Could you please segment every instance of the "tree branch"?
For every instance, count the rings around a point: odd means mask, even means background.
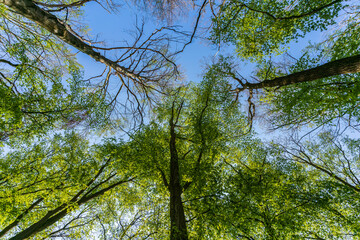
[[[115,62],[109,59],[97,52],[88,44],[72,33],[71,29],[64,23],[54,15],[42,9],[35,4],[30,0],[0,0],[0,2],[16,12],[34,22],[59,38],[66,43],[72,46],[91,57],[97,61],[105,64],[118,72],[118,74],[128,77],[132,79],[141,79],[141,77],[124,67],[119,65]]]
[[[360,55],[357,55],[333,61],[327,63],[314,68],[309,69],[284,76],[275,78],[271,80],[267,80],[257,83],[251,83],[247,82],[243,84],[241,88],[237,88],[233,91],[238,92],[244,91],[246,89],[254,90],[252,89],[261,89],[271,87],[281,87],[285,86],[304,82],[308,82],[316,80],[323,78],[352,73],[356,73],[360,72]]]

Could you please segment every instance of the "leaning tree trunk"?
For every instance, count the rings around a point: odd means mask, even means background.
[[[58,18],[54,15],[42,9],[38,6],[31,0],[0,0],[0,4],[1,3],[5,5],[16,13],[34,22],[47,30],[51,33],[55,35],[60,39],[66,43],[76,48],[91,57],[97,61],[105,64],[111,68],[117,71],[117,73],[132,79],[138,79],[139,77],[128,69],[107,58],[94,50],[93,47],[88,44],[75,35],[69,28],[69,27]]]
[[[259,89],[271,87],[281,87],[285,86],[304,82],[308,82],[323,78],[352,73],[356,73],[360,72],[360,55],[356,55],[354,56],[348,57],[337,60],[332,61],[322,65],[309,69],[284,76],[275,78],[270,80],[266,80],[258,83],[245,83],[237,90],[242,91],[248,89]]]

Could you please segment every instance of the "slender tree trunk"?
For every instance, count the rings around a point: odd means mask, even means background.
[[[40,198],[37,200],[31,205],[21,214],[10,224],[1,231],[0,232],[0,237],[2,237],[6,234],[12,229],[17,226],[20,221],[34,208],[43,201],[43,198]]]
[[[258,83],[244,83],[242,87],[237,90],[241,91],[248,89],[260,89],[268,87],[281,87],[298,83],[313,81],[319,79],[327,77],[335,76],[343,74],[356,73],[360,72],[360,55],[353,56],[337,60],[321,65],[317,67],[298,72],[284,76],[275,78],[270,80],[266,80]]]
[[[181,196],[182,194],[182,187],[180,183],[179,160],[177,151],[176,146],[176,142],[175,125],[173,121],[173,115],[170,121],[170,135],[171,133],[170,142],[170,155],[171,153],[170,162],[170,181],[169,185],[170,197],[170,217],[171,225],[170,240],[188,240],[188,236],[187,231],[186,222],[182,200]]]
[[[65,203],[55,209],[50,211],[41,219],[30,226],[9,239],[10,240],[21,240],[26,239],[42,231],[63,219],[63,218],[69,214],[69,210],[67,208],[69,205]],[[122,184],[134,179],[130,179],[128,180],[120,181],[113,184],[95,193],[88,195],[86,194],[77,201],[75,197],[69,204],[75,204],[80,206],[102,195],[106,192],[109,191]],[[85,191],[81,190],[80,192],[82,193]]]
[[[68,210],[66,208],[55,215],[47,219],[43,219],[30,227],[24,230],[17,234],[13,237],[8,240],[21,240],[26,239],[36,234],[37,233],[42,231],[53,224],[57,222],[67,215],[68,214]]]

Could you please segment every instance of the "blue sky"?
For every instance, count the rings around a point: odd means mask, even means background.
[[[128,32],[133,30],[136,23],[136,19],[140,23],[144,18],[145,24],[145,29],[150,33],[155,29],[161,27],[165,23],[158,21],[152,17],[148,16],[142,11],[139,11],[126,5],[119,7],[115,13],[110,13],[106,11],[94,2],[90,2],[85,8],[83,20],[84,23],[89,26],[89,33],[91,37],[105,42],[107,47],[123,45],[122,41],[129,39],[129,34]],[[178,57],[176,62],[185,74],[187,80],[197,82],[201,80],[201,74],[203,69],[204,63],[217,53],[217,49],[213,46],[211,46],[204,40],[198,39],[194,39]],[[90,58],[83,54],[79,54],[78,57],[80,62],[85,68],[85,72],[87,76],[91,76],[103,70],[103,66],[101,64],[97,64]],[[189,16],[174,21],[171,25],[176,25],[183,26],[183,30],[188,32],[192,31],[196,19],[195,12],[190,12]],[[204,21],[209,21],[208,19],[202,18],[200,24],[204,23]]]
[[[91,2],[84,7],[83,23],[88,26],[90,38],[102,41],[106,44],[106,47],[117,46],[123,46],[122,41],[129,40],[129,31],[133,31],[136,21],[141,22],[143,19],[145,23],[145,31],[151,32],[155,29],[164,25],[164,22],[159,22],[153,17],[149,16],[150,14],[125,4],[117,8],[115,12],[110,13],[94,2]],[[191,44],[186,47],[185,51],[178,56],[176,62],[184,73],[187,81],[192,81],[199,82],[205,65],[211,61],[212,57],[218,53],[217,48],[208,41],[197,38]],[[298,43],[294,43],[290,44],[290,53],[296,56],[300,56],[302,49],[307,45],[309,41],[317,42],[323,37],[324,33],[315,32],[308,34],[305,39],[300,39]],[[85,72],[86,76],[93,76],[102,72],[104,68],[102,64],[96,63],[92,59],[85,55],[80,53],[78,56],[80,62],[85,68]],[[192,31],[197,14],[197,8],[195,12],[189,8],[188,16],[178,18],[171,24],[182,26],[184,31]],[[202,37],[206,34],[201,27],[210,26],[209,13],[205,13],[200,22],[198,32],[198,36]],[[242,64],[241,74],[248,77],[254,69],[254,64]],[[220,54],[230,55],[234,54],[233,47],[223,47]]]
[[[91,2],[84,7],[84,14],[82,22],[89,27],[89,38],[104,42],[106,47],[120,46],[124,46],[123,40],[130,40],[129,35],[129,31],[133,31],[136,21],[141,22],[143,19],[145,23],[145,30],[149,33],[164,25],[164,22],[159,22],[153,17],[149,16],[150,14],[125,4],[115,11],[110,13],[102,8],[94,2]],[[186,81],[200,82],[205,65],[211,63],[211,59],[217,54],[231,55],[235,53],[233,47],[222,47],[221,52],[219,53],[217,48],[205,39],[195,38],[191,44],[187,46],[184,52],[179,55],[176,62],[184,73]],[[80,53],[78,55],[79,61],[84,67],[86,77],[91,77],[100,74],[104,69],[103,64],[97,63],[92,59],[84,54]],[[302,49],[307,45],[309,41],[317,42],[323,37],[324,33],[315,32],[308,35],[305,39],[301,39],[296,43],[290,44],[290,53],[296,56],[300,56]],[[192,32],[195,22],[198,9],[189,12],[187,17],[181,17],[173,22],[172,25],[176,25],[183,26],[184,31]],[[255,69],[255,65],[247,63],[240,63],[240,73],[248,78]],[[202,27],[210,25],[208,12],[200,20],[198,35],[204,37],[206,33]],[[107,55],[109,58],[114,59],[111,55]]]

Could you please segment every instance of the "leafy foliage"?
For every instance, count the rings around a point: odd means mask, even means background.
[[[23,19],[4,9],[1,13],[3,17],[0,24],[0,30],[3,37],[1,43],[1,51],[4,59],[0,59],[1,66],[0,71],[1,84],[0,88],[1,96],[0,109],[2,116],[0,123],[0,138],[2,142],[10,137],[18,138],[22,137],[29,138],[33,134],[43,133],[55,126],[59,128],[64,127],[75,126],[86,120],[94,126],[101,123],[105,123],[103,116],[107,109],[103,98],[99,96],[95,89],[82,79],[82,72],[81,67],[63,44],[56,40],[42,29],[31,23],[24,23],[25,27],[18,25]]]
[[[107,61],[106,76],[95,85],[83,79],[83,70],[64,42],[74,45],[68,38],[59,38],[4,7],[0,6],[0,50],[2,54],[0,74],[0,140],[8,146],[1,148],[0,166],[0,237],[7,239],[39,239],[52,238],[75,239],[169,239],[228,239],[343,239],[350,237],[357,239],[359,235],[359,140],[356,136],[344,137],[344,131],[351,127],[358,131],[359,74],[339,75],[312,81],[283,85],[261,92],[260,101],[266,104],[268,117],[275,128],[286,126],[292,128],[322,126],[324,131],[312,134],[307,142],[300,138],[287,138],[287,144],[280,144],[279,138],[270,145],[258,139],[256,135],[243,112],[241,92],[249,89],[248,107],[251,121],[255,113],[252,84],[238,73],[234,57],[219,57],[219,61],[208,67],[201,83],[163,88],[176,69],[169,47],[162,44],[171,42],[162,30],[177,32],[177,28],[162,28],[141,43],[143,29],[139,29],[139,36],[133,45],[116,49],[125,52],[116,62],[104,57],[97,50],[109,51],[114,50],[90,45],[79,35],[74,36],[95,60]],[[230,1],[223,2],[217,16],[214,11],[215,1],[209,4],[214,14],[211,39],[216,43],[233,43],[240,58],[258,62],[257,80],[261,82],[276,79],[319,66],[324,62],[338,60],[359,54],[359,7],[338,0],[306,1],[265,1]],[[143,103],[137,94],[146,96],[157,91],[159,86],[164,94],[152,109],[148,122],[130,130],[125,141],[119,138],[120,130],[111,138],[79,134],[76,127],[80,124],[105,130],[109,121],[117,117],[109,111],[117,104],[135,106],[140,115],[144,114]],[[314,31],[323,31],[335,25],[338,16],[347,12],[342,25],[330,33],[324,42],[308,45],[303,56],[281,65],[265,59],[286,51],[287,45]],[[30,2],[55,20],[58,28],[65,27],[68,34],[75,34],[68,23],[79,16],[86,1],[71,1]],[[184,2],[178,1],[145,3],[156,15],[164,9],[169,13]],[[119,78],[121,85],[109,103],[108,95],[109,79],[114,74]],[[116,101],[123,86],[130,95],[124,104]],[[186,229],[174,228],[176,221],[182,221]],[[200,10],[195,29],[205,5],[205,1]],[[129,68],[117,64],[122,62],[129,64]],[[184,212],[173,214],[175,208]]]
[[[330,25],[335,23],[334,19],[338,14],[341,9],[340,1],[323,0],[321,1],[282,1],[270,0],[262,1],[227,1],[221,9],[219,16],[213,20],[215,25],[212,34],[211,38],[215,43],[224,42],[234,43],[237,52],[241,58],[250,58],[255,60],[259,60],[264,57],[271,54],[278,54],[284,51],[284,47],[293,40],[303,37],[307,33],[319,30],[324,30]]]
[[[77,220],[84,221],[97,217],[92,212],[99,214],[102,204],[106,203],[111,196],[106,193],[128,181],[130,175],[122,167],[122,162],[127,161],[124,155],[116,154],[109,144],[89,146],[87,141],[83,140],[80,136],[73,133],[62,135],[56,135],[51,139],[46,139],[31,145],[26,144],[19,146],[19,149],[9,152],[1,160],[1,210],[2,214],[0,223],[3,229],[1,235],[7,234],[19,236],[29,228],[36,228],[28,237],[35,234],[45,237],[57,229],[48,225],[46,231],[39,233],[43,229],[34,227],[40,224],[45,225],[53,219],[58,219],[59,223],[55,226],[60,227],[65,213],[77,212],[77,214],[86,216],[85,220],[72,214],[64,221],[65,229],[71,229],[71,226],[79,224]],[[121,197],[132,196],[130,190]],[[89,200],[90,204],[83,207]],[[95,208],[96,204],[100,208]]]

